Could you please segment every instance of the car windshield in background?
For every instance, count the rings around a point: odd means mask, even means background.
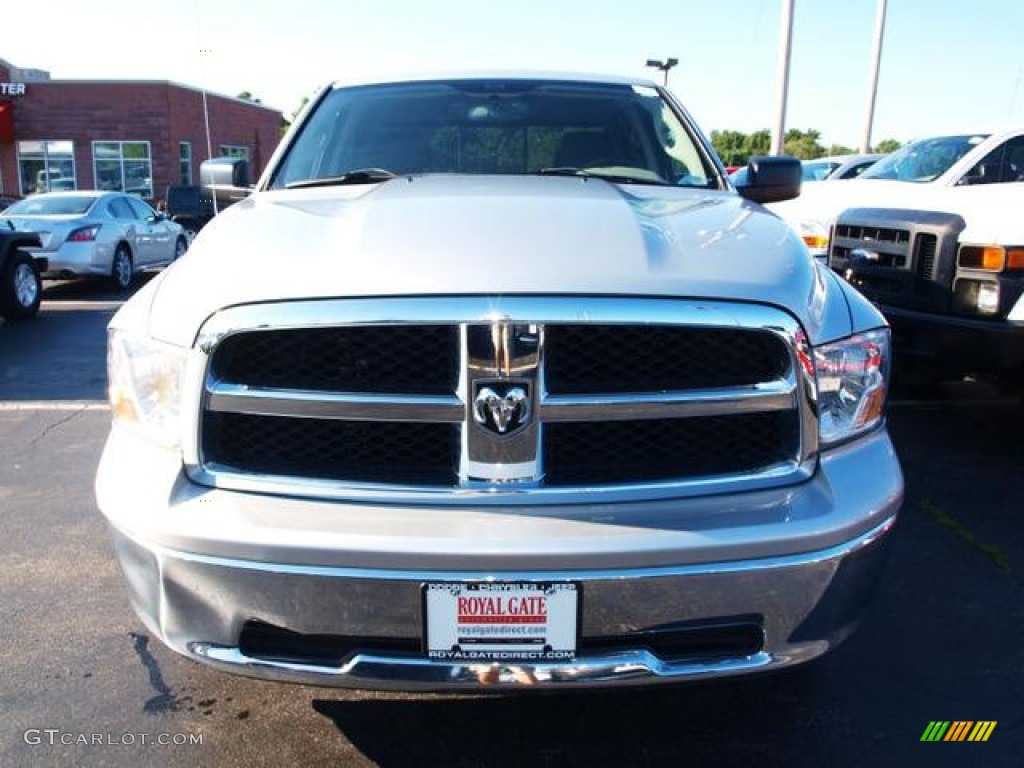
[[[984,135],[967,135],[940,137],[913,142],[883,158],[862,173],[859,178],[866,179],[883,179],[916,182],[928,182],[943,174],[961,158],[988,137]]]
[[[807,161],[802,164],[802,181],[820,181],[828,178],[833,171],[840,166],[838,162],[814,161]]]
[[[482,79],[363,86],[331,89],[305,124],[270,183],[272,188],[374,183],[386,180],[390,174],[529,174],[598,176],[615,182],[710,187],[717,185],[704,153],[686,125],[654,87],[554,81]]]
[[[95,202],[97,198],[92,196],[48,196],[44,197],[29,197],[14,204],[5,210],[4,214],[8,216],[63,215],[81,215],[87,212]]]

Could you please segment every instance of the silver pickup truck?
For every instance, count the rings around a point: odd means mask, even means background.
[[[743,189],[732,188],[707,141],[670,93],[648,81],[533,75],[415,79],[328,86],[316,96],[279,148],[252,194],[207,224],[186,256],[136,294],[110,325],[109,370],[113,423],[95,485],[135,607],[146,627],[174,650],[226,671],[300,683],[401,690],[494,690],[664,683],[771,670],[818,656],[846,637],[861,618],[880,573],[904,484],[883,419],[891,352],[885,320],[851,286],[813,260],[791,228],[759,205],[799,193],[799,166],[789,158],[756,159]]]

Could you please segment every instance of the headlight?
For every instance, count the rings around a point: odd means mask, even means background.
[[[954,309],[959,312],[991,316],[998,314],[1000,306],[1000,284],[994,281],[959,278],[954,283],[954,294],[953,301]]]
[[[823,252],[828,250],[830,237],[829,228],[821,222],[816,220],[804,220],[799,223],[799,233],[803,241],[812,253]]]
[[[888,330],[877,330],[813,349],[813,354],[818,393],[820,438],[823,444],[837,443],[875,427],[881,421],[887,390],[890,355],[890,339]]]
[[[117,330],[111,330],[108,340],[108,365],[109,397],[114,422],[139,431],[157,442],[172,448],[180,447],[180,405],[181,381],[185,366],[185,351],[180,348]]]

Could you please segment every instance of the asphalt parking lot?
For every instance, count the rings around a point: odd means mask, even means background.
[[[93,285],[68,283],[48,287],[40,316],[34,322],[0,325],[0,712],[0,765],[258,765],[589,766],[736,765],[795,766],[1022,765],[1024,748],[1024,405],[980,385],[951,386],[929,399],[894,398],[889,423],[907,479],[907,497],[884,581],[870,616],[853,638],[819,662],[791,672],[746,680],[624,693],[466,697],[382,694],[286,686],[226,676],[180,658],[149,637],[131,610],[91,488],[109,419],[104,402],[104,327],[121,300]],[[921,743],[926,726],[933,720],[997,722],[986,743]]]

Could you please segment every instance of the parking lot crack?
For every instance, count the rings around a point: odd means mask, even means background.
[[[55,430],[67,424],[75,419],[83,413],[85,409],[71,411],[67,415],[48,425],[44,428],[40,434],[24,445],[23,449],[23,453],[28,454],[43,440]]]

